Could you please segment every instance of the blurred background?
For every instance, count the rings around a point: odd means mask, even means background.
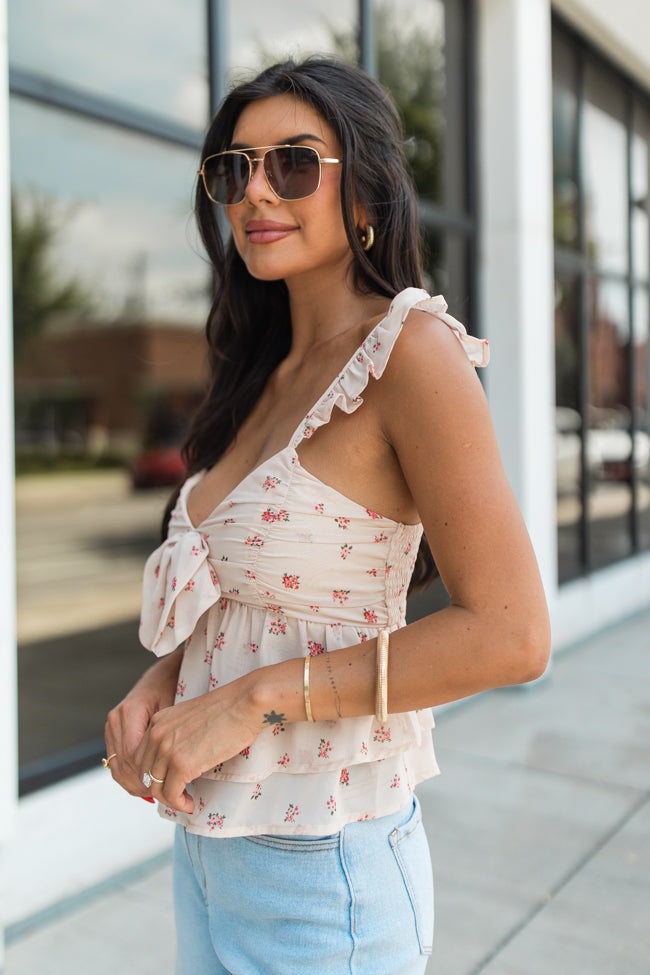
[[[262,0],[145,0],[102,4],[80,0],[2,0],[7,61],[5,187],[12,241],[6,264],[14,318],[3,325],[1,357],[13,356],[13,401],[3,402],[5,531],[13,537],[15,491],[16,562],[6,570],[3,641],[4,767],[5,846],[20,848],[21,809],[38,818],[57,786],[59,799],[102,756],[104,715],[151,661],[137,641],[141,572],[146,555],[156,545],[164,502],[184,474],[179,448],[206,381],[203,329],[210,299],[211,279],[191,214],[198,153],[209,120],[229,85],[288,55],[330,54],[362,65],[388,88],[402,115],[418,195],[428,289],[445,295],[453,314],[491,342],[493,359],[485,381],[504,460],[535,544],[552,610],[556,651],[650,604],[650,427],[648,334],[650,317],[650,54],[643,42],[650,29],[650,10],[644,2],[593,0]],[[14,923],[90,881],[110,874],[111,864],[87,855],[85,879],[55,878],[38,891],[26,889],[9,905],[7,923]],[[144,848],[137,829],[122,837],[121,868],[168,844],[168,836]],[[442,605],[447,596],[440,585],[410,602],[411,619]],[[71,817],[60,838],[73,851],[79,824]],[[108,799],[94,828],[110,829],[113,812]],[[13,631],[13,582],[18,593]]]

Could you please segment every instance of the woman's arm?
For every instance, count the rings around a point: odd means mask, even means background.
[[[388,676],[388,710],[394,713],[435,705],[495,687],[528,681],[544,673],[550,645],[548,613],[535,558],[523,521],[502,467],[487,404],[481,385],[456,338],[441,321],[417,310],[409,315],[408,322],[394,348],[377,397],[378,428],[394,454],[423,525],[443,581],[451,598],[451,606],[391,634]],[[136,766],[166,780],[151,792],[176,808],[192,811],[191,798],[183,792],[185,783],[249,745],[265,725],[306,720],[303,690],[303,659],[294,659],[258,670],[224,687],[154,715],[135,757]],[[312,712],[316,720],[372,714],[375,710],[376,639],[312,658],[310,688]]]

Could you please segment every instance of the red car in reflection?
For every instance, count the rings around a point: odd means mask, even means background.
[[[160,446],[143,450],[132,463],[130,469],[131,482],[134,488],[139,489],[159,487],[174,487],[181,483],[186,477],[186,469],[178,446]]]

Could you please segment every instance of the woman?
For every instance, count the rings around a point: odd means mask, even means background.
[[[423,970],[433,940],[432,874],[413,786],[438,771],[432,749],[430,707],[490,688],[538,678],[547,662],[549,638],[545,601],[529,539],[501,466],[486,403],[473,366],[487,363],[487,349],[422,290],[414,196],[403,162],[401,130],[394,108],[380,86],[355,67],[316,59],[274,66],[229,94],[206,136],[197,191],[198,223],[219,283],[207,327],[214,379],[184,446],[190,476],[174,500],[167,538],[146,565],[141,641],[161,657],[107,719],[106,737],[109,770],[127,792],[158,800],[161,814],[178,823],[175,853],[175,891],[180,973],[413,973]],[[403,615],[409,580],[427,581],[435,571],[426,545],[418,550],[423,528],[452,602],[448,608],[407,626]],[[233,237],[224,252],[216,211],[225,213]]]

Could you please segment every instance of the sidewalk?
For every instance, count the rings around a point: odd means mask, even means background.
[[[649,975],[650,971],[650,610],[555,658],[549,677],[528,688],[494,691],[452,708],[439,709],[436,748],[443,775],[419,788],[436,876],[436,944],[426,975]],[[5,975],[116,975],[172,975],[174,950],[169,861],[166,857],[106,884],[34,926],[9,932]]]

